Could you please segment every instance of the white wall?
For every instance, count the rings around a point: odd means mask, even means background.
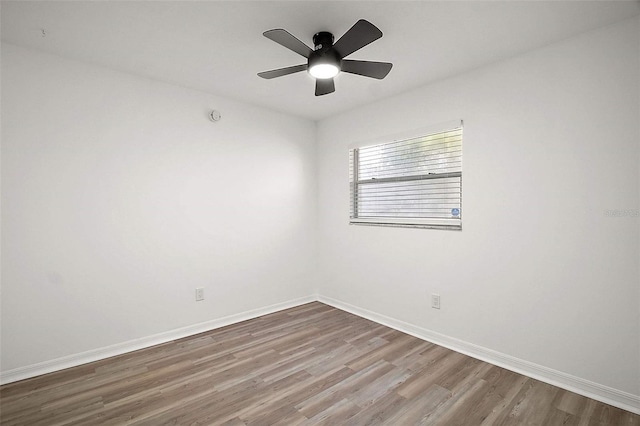
[[[2,52],[2,372],[88,351],[307,296],[315,290],[315,123],[198,92],[3,44]],[[214,124],[207,119],[212,107],[221,111],[223,120]],[[194,288],[205,287],[205,301],[195,303]]]
[[[483,68],[318,123],[320,295],[434,332],[636,396],[640,395],[640,226],[638,217],[606,217],[605,210],[639,209],[640,101],[639,20],[634,19]],[[348,145],[357,142],[456,119],[464,119],[463,231],[449,231],[356,226],[348,226]],[[429,308],[429,294],[441,294],[442,310]]]

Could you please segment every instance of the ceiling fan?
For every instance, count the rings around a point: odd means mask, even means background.
[[[392,63],[343,59],[347,56],[382,37],[382,33],[376,26],[362,19],[357,22],[334,44],[334,36],[328,32],[318,32],[313,36],[314,50],[284,29],[275,29],[264,32],[264,36],[308,59],[307,63],[258,73],[261,78],[270,79],[306,70],[316,79],[315,95],[320,96],[335,92],[334,78],[340,71],[378,79],[384,79],[392,68]]]

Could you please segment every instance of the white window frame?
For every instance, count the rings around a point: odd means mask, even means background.
[[[350,224],[357,225],[369,225],[437,229],[462,230],[462,167],[456,172],[437,174],[426,174],[410,176],[401,176],[363,180],[358,179],[358,152],[360,148],[369,147],[407,141],[458,129],[462,130],[463,124],[462,120],[457,120],[423,128],[404,133],[350,145],[349,150],[350,169],[349,174],[350,189],[349,194]],[[396,181],[411,182],[441,178],[459,178],[460,200],[457,215],[447,218],[425,217],[415,217],[411,218],[401,217],[360,217],[358,213],[358,191],[361,185]],[[462,152],[458,161],[462,162]]]

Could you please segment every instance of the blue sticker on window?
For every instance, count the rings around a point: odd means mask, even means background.
[[[455,208],[451,209],[451,212],[452,216],[459,216],[460,214],[460,209],[458,208]]]

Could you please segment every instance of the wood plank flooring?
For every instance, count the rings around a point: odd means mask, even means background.
[[[320,303],[315,302],[209,332],[131,353],[0,387],[0,419],[2,425],[238,425],[495,425],[560,425],[601,426],[640,425],[639,416],[463,355]]]

